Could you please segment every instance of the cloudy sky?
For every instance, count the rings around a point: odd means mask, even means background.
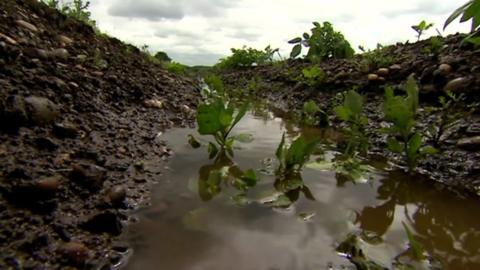
[[[230,48],[245,45],[262,49],[269,45],[275,48],[280,48],[281,55],[288,56],[292,46],[286,42],[310,29],[313,21],[331,21],[336,29],[341,31],[357,51],[358,44],[372,49],[377,43],[388,44],[415,40],[415,33],[410,26],[419,22],[423,19],[435,23],[435,27],[442,31],[444,21],[454,9],[461,5],[464,1],[445,0],[409,0],[397,1],[375,0],[251,0],[90,0],[92,16],[97,22],[100,29],[110,35],[138,46],[148,44],[152,53],[162,49],[176,61],[190,65],[211,65],[230,53]],[[468,24],[461,25],[456,22],[447,28],[445,34],[468,30]],[[427,34],[434,35],[436,29],[430,29]]]

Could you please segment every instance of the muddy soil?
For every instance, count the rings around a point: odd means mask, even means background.
[[[109,269],[120,263],[128,247],[115,239],[131,221],[129,213],[148,201],[150,185],[162,180],[163,163],[172,152],[162,139],[162,132],[173,126],[191,126],[200,91],[192,81],[169,73],[151,62],[136,48],[106,36],[95,34],[92,28],[59,13],[34,0],[1,0],[0,8],[0,269],[68,269]]]
[[[330,116],[333,126],[339,127],[339,122],[335,119],[333,109],[341,100],[339,93],[355,88],[366,97],[366,113],[369,118],[369,133],[373,143],[372,154],[378,154],[389,157],[399,165],[403,165],[401,158],[386,151],[386,136],[378,131],[385,123],[382,116],[384,87],[390,84],[399,94],[404,92],[404,85],[409,75],[413,73],[419,84],[421,108],[417,126],[426,134],[431,127],[439,127],[441,112],[431,113],[430,108],[440,106],[439,97],[445,95],[445,89],[458,96],[463,95],[466,102],[454,112],[465,112],[474,109],[473,113],[463,117],[459,123],[448,129],[437,147],[441,152],[421,162],[418,171],[429,176],[433,180],[432,184],[442,183],[438,186],[454,190],[460,194],[477,194],[480,186],[480,153],[476,150],[480,149],[480,117],[477,103],[480,99],[478,93],[480,89],[480,54],[470,45],[461,43],[463,36],[458,34],[442,38],[443,46],[436,55],[428,52],[431,47],[431,39],[412,44],[408,43],[389,46],[384,49],[384,57],[389,57],[393,59],[388,65],[380,66],[365,65],[365,57],[358,55],[354,59],[342,60],[330,60],[317,64],[310,63],[304,60],[290,60],[282,64],[252,67],[239,70],[223,72],[222,77],[231,93],[245,98],[266,99],[272,106],[285,111],[297,111],[300,115],[304,102],[312,98]],[[325,80],[314,86],[309,85],[301,80],[302,69],[316,64],[322,68],[326,75]],[[426,135],[425,143],[434,143]]]

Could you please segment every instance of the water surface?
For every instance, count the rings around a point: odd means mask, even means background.
[[[460,199],[445,191],[439,191],[430,184],[396,170],[388,170],[381,161],[377,167],[387,169],[375,172],[367,183],[354,183],[332,172],[322,172],[305,168],[302,177],[311,194],[299,191],[297,200],[290,208],[275,208],[265,203],[279,194],[273,186],[276,177],[259,173],[261,181],[247,193],[248,204],[240,204],[235,198],[240,192],[227,183],[221,185],[221,191],[215,195],[205,192],[205,185],[210,171],[227,165],[232,167],[231,172],[240,174],[247,169],[266,170],[284,131],[290,139],[302,133],[308,137],[330,138],[336,134],[323,130],[301,128],[292,123],[264,112],[248,114],[235,129],[233,133],[253,133],[254,141],[248,144],[237,144],[243,149],[236,149],[234,159],[226,159],[216,162],[208,159],[206,146],[194,150],[187,142],[187,135],[195,132],[190,129],[174,129],[165,134],[163,139],[167,141],[175,152],[167,173],[153,190],[152,206],[139,212],[140,222],[131,227],[126,239],[132,244],[134,251],[125,269],[138,270],[160,269],[189,270],[276,270],[343,269],[356,269],[353,265],[336,251],[336,247],[352,233],[360,236],[363,249],[370,259],[390,269],[394,258],[402,258],[408,247],[408,239],[402,221],[409,226],[428,254],[440,262],[442,269],[480,269],[480,223],[476,214],[480,205],[478,201],[471,199]],[[205,142],[211,138],[201,137]]]

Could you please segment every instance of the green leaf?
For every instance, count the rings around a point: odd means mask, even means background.
[[[246,171],[245,171],[241,178],[246,184],[248,187],[252,187],[256,185],[258,181],[258,177],[255,171],[256,170],[250,169]]]
[[[337,106],[334,110],[338,118],[343,121],[349,121],[352,119],[353,115],[352,113],[347,107],[343,106]]]
[[[302,39],[301,37],[298,37],[291,40],[287,42],[290,44],[294,44],[299,43],[303,40]]]
[[[239,142],[244,143],[249,143],[253,141],[254,139],[254,138],[252,134],[245,133],[241,133],[243,134],[238,134],[234,136],[233,135],[233,139]]]
[[[388,148],[391,152],[398,153],[400,153],[404,151],[402,144],[397,140],[393,138],[388,138],[387,142]]]
[[[310,39],[310,35],[308,33],[304,33],[303,36],[303,38],[307,40]],[[300,40],[301,42],[301,39]]]
[[[195,147],[195,149],[200,147],[201,145],[195,138],[193,135],[189,134],[188,137],[188,142],[194,149]]]
[[[219,116],[222,110],[223,104],[214,103],[212,104],[202,104],[198,107],[197,114],[197,118],[198,130],[200,134],[205,135],[213,135],[222,130],[222,124],[220,121]]]
[[[344,106],[348,108],[354,115],[359,115],[362,113],[363,105],[363,100],[362,96],[355,91],[353,90],[349,90],[351,91],[348,91],[344,101]]]
[[[412,253],[413,259],[420,261],[424,260],[426,257],[424,254],[424,249],[420,243],[416,240],[412,232],[408,226],[402,220],[402,224],[407,234],[407,239],[408,237],[410,249]]]
[[[234,156],[233,147],[233,145],[235,141],[233,138],[230,138],[226,140],[225,145],[224,147],[228,154],[232,157]]]
[[[249,104],[248,103],[244,103],[240,108],[236,115],[234,120],[231,126],[233,128],[245,115],[248,110],[249,106]]]
[[[300,54],[302,50],[302,45],[300,44],[298,44],[294,46],[290,54],[291,59],[292,58],[296,58],[299,54],[300,56]]]
[[[469,1],[457,9],[449,16],[445,22],[444,26],[444,30],[445,30],[447,26],[462,14],[469,6],[473,4],[473,0],[471,0]]]
[[[407,92],[407,98],[410,103],[411,109],[411,111],[415,114],[419,106],[419,97],[418,99],[419,91],[418,86],[414,77],[413,74],[408,77],[406,88]]]
[[[427,146],[422,148],[421,147],[420,153],[424,155],[433,155],[438,153],[438,149],[435,148],[431,146]]]
[[[412,137],[410,138],[408,142],[407,153],[407,158],[408,156],[410,160],[414,160],[418,154],[422,144],[422,139],[420,134],[418,133],[414,133]]]
[[[321,111],[321,110],[316,103],[312,100],[308,100],[308,101],[304,103],[303,109],[304,113],[308,114],[309,115],[313,115]]]
[[[211,159],[215,157],[218,153],[219,152],[218,147],[214,144],[210,142],[208,146],[209,159]]]
[[[285,151],[284,147],[285,143],[285,133],[283,133],[281,141],[277,148],[276,152],[276,156],[279,161],[283,161],[285,156]]]

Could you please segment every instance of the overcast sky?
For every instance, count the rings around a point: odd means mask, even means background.
[[[376,0],[212,0],[90,0],[92,16],[97,22],[100,29],[110,35],[138,46],[145,44],[149,45],[152,52],[163,50],[176,61],[190,65],[211,65],[230,53],[230,48],[245,45],[261,49],[269,45],[275,48],[280,48],[282,56],[288,56],[292,47],[286,42],[310,30],[312,21],[331,21],[336,30],[340,30],[351,43],[353,48],[358,51],[358,45],[363,45],[368,48],[373,48],[378,42],[385,45],[415,40],[415,33],[410,26],[419,22],[423,19],[435,23],[435,28],[442,30],[444,21],[454,9],[461,5],[465,1],[443,0],[408,0],[398,1]],[[446,34],[469,30],[467,24],[461,25],[456,22],[447,28]],[[436,29],[430,29],[427,34],[434,35]]]

